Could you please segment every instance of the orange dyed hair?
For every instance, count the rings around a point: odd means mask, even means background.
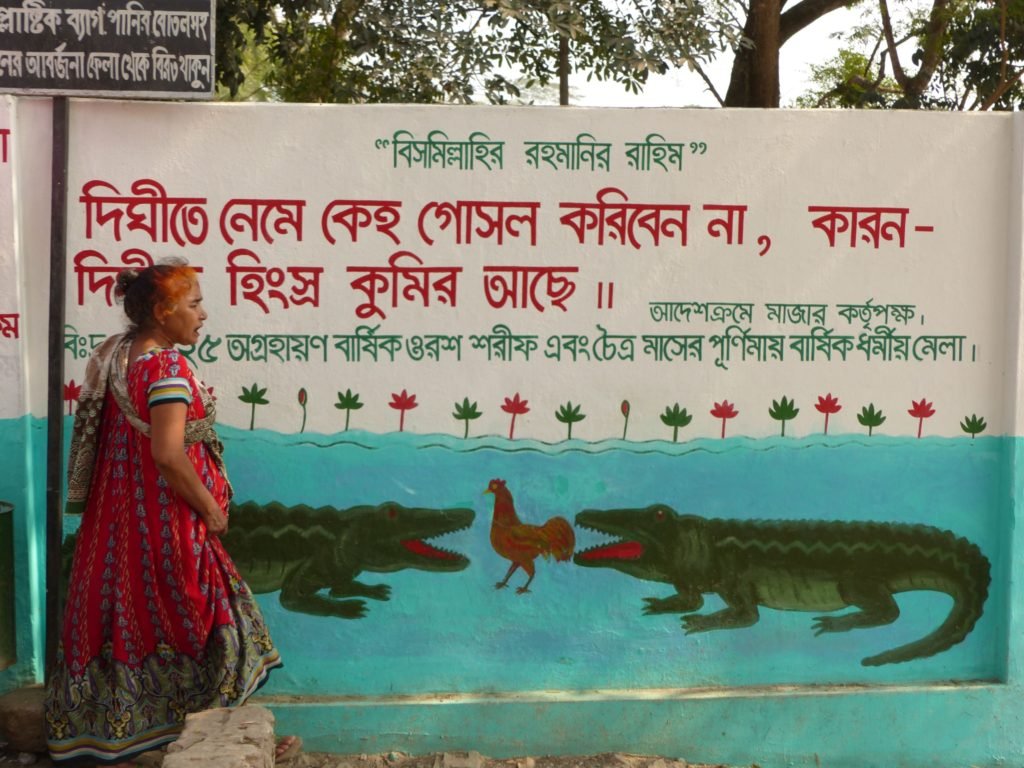
[[[123,299],[125,312],[135,328],[148,328],[156,321],[156,312],[170,313],[181,299],[187,294],[198,281],[198,276],[195,270],[182,259],[175,259],[156,264],[141,270],[127,269],[118,274],[116,289],[117,296]]]

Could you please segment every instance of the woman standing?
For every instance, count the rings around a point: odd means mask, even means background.
[[[281,663],[259,609],[217,536],[228,529],[227,510],[231,492],[214,427],[214,401],[175,345],[196,345],[206,314],[196,272],[181,260],[119,273],[116,287],[132,327],[104,341],[90,360],[74,424],[69,470],[68,511],[82,513],[68,589],[60,647],[47,686],[46,712],[51,755],[57,762],[85,759],[111,765],[175,739],[188,712],[243,703]]]

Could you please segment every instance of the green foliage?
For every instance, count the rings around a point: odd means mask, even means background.
[[[811,91],[797,98],[796,106],[802,108],[884,108],[890,106],[889,101],[893,95],[899,93],[899,85],[890,77],[884,77],[876,84],[872,70],[872,61],[863,53],[847,49],[840,49],[835,57],[821,65],[810,65],[811,76],[810,81],[816,85]]]
[[[559,407],[555,414],[556,419],[561,422],[568,425],[568,439],[572,439],[572,425],[577,422],[582,421],[586,416],[580,412],[581,405],[574,406],[569,400],[567,403]]]
[[[740,28],[725,0],[702,2],[667,2],[660,0],[621,2],[544,0],[330,0],[220,0],[217,9],[217,66],[219,82],[230,95],[237,94],[248,76],[261,77],[271,97],[287,101],[354,103],[465,103],[477,101],[504,103],[521,95],[520,85],[509,73],[522,72],[524,88],[543,87],[558,80],[560,39],[568,40],[570,68],[598,79],[618,82],[630,91],[639,92],[651,72],[663,73],[676,66],[695,67],[741,42]]]
[[[869,430],[869,436],[873,434],[873,429],[882,425],[886,419],[881,409],[876,410],[872,402],[869,405],[862,408],[861,412],[857,416],[858,422]]]
[[[452,415],[456,420],[465,420],[465,425],[464,438],[468,437],[469,421],[482,417],[482,412],[478,410],[476,401],[471,403],[466,396],[461,404],[456,401],[454,405],[455,409]]]
[[[960,422],[960,426],[964,432],[971,435],[972,439],[978,434],[981,434],[988,427],[984,419],[973,414],[969,417],[965,417],[964,421]]]
[[[987,1],[955,3],[947,34],[947,39],[930,104],[941,108],[1017,110],[1024,108],[1024,82],[1021,78],[1024,67],[1024,0]]]
[[[243,386],[243,394],[237,397],[240,401],[251,405],[250,431],[254,429],[254,423],[255,409],[256,405],[265,405],[270,403],[265,397],[267,392],[267,388],[260,389],[255,382],[250,389]]]
[[[772,418],[781,422],[781,435],[785,436],[785,427],[786,421],[794,419],[799,414],[799,409],[795,407],[795,401],[783,396],[780,401],[773,400],[769,413]]]
[[[266,102],[274,99],[274,94],[268,85],[267,80],[271,72],[271,52],[266,42],[257,42],[257,37],[253,29],[247,26],[233,27],[223,31],[218,27],[217,42],[218,56],[228,57],[227,69],[217,69],[218,80],[215,91],[215,97],[217,101]],[[233,39],[240,41],[238,46],[231,50],[220,51],[222,40]]]
[[[360,409],[364,406],[360,401],[360,397],[358,393],[353,393],[350,389],[346,389],[345,393],[337,392],[338,402],[334,404],[335,408],[346,411],[345,422],[345,431],[348,431],[351,411]]]
[[[797,100],[798,107],[917,108],[953,110],[1022,109],[1024,99],[1024,0],[913,0],[899,3],[884,1],[864,4],[863,23],[835,36],[840,39],[838,54],[824,65],[812,67],[812,90]],[[892,35],[886,36],[887,21]]]
[[[665,412],[659,416],[664,425],[674,428],[673,429],[673,442],[677,442],[679,429],[685,427],[691,423],[693,417],[689,414],[685,408],[680,408],[679,404],[675,403],[672,407],[666,407]]]

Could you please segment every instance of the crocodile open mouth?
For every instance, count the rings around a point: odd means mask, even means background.
[[[636,541],[620,540],[609,544],[600,545],[587,549],[577,554],[577,559],[582,561],[605,560],[638,560],[644,553],[644,546]]]
[[[442,560],[459,560],[464,559],[464,556],[458,553],[433,546],[422,539],[408,539],[401,541],[401,545],[414,554],[426,558]]]

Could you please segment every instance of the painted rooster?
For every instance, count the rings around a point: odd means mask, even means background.
[[[512,562],[503,580],[495,585],[497,589],[506,587],[510,578],[517,568],[522,568],[528,576],[527,582],[516,590],[518,594],[527,593],[535,575],[535,559],[539,556],[548,557],[553,556],[558,561],[568,561],[572,556],[575,543],[574,530],[564,517],[553,517],[541,526],[533,525],[521,522],[515,510],[512,496],[504,480],[494,479],[489,484],[485,492],[494,494],[494,509],[490,534],[491,545],[498,554]]]

